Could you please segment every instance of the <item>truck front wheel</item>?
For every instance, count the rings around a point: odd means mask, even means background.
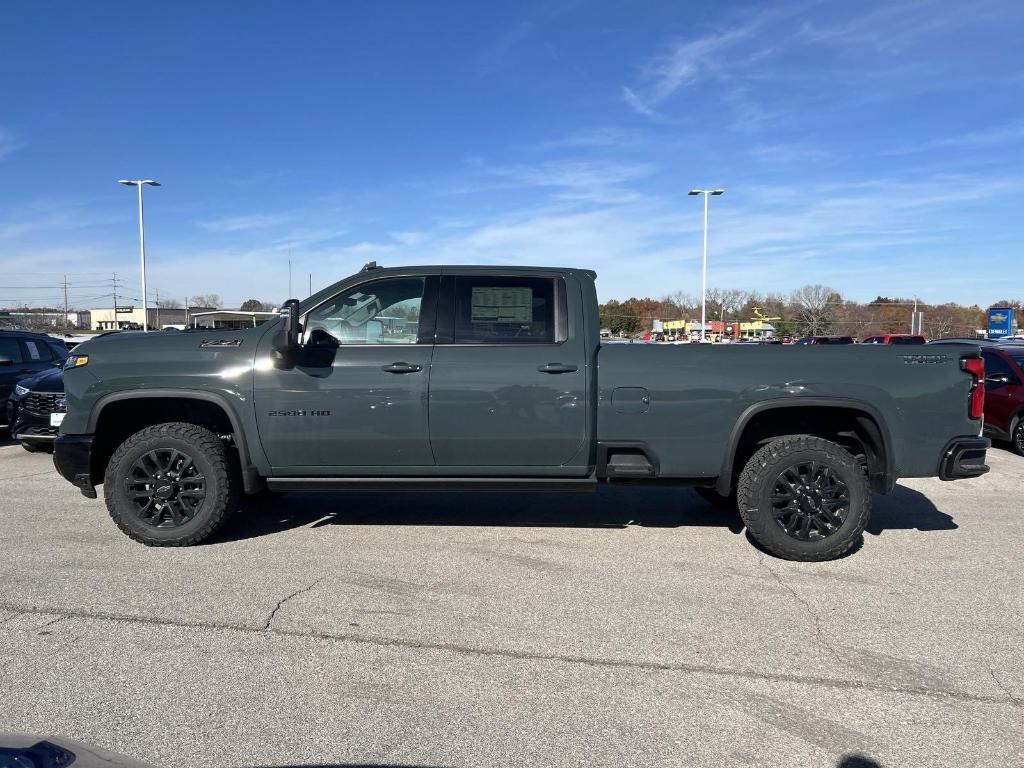
[[[773,440],[752,455],[739,478],[737,491],[739,511],[751,536],[769,552],[783,558],[802,561],[826,561],[843,556],[858,544],[870,514],[871,496],[866,477],[856,458],[836,443],[809,435],[792,435]]]
[[[239,489],[223,443],[212,431],[193,424],[173,422],[154,425],[133,434],[115,450],[104,475],[104,496],[111,518],[126,535],[148,546],[188,546],[205,540],[221,527],[238,505]]]

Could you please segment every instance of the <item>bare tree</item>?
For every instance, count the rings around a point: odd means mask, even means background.
[[[825,335],[831,332],[835,323],[836,309],[842,298],[833,288],[818,284],[804,286],[792,293],[791,299],[799,332],[808,335]]]
[[[182,307],[182,303],[178,299],[172,298],[163,298],[155,302],[155,306],[162,308],[174,309]]]
[[[190,307],[206,307],[218,309],[221,308],[222,304],[219,294],[200,294],[190,297]]]

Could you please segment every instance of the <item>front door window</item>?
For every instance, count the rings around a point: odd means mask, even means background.
[[[307,316],[304,333],[304,341],[320,346],[326,342],[349,345],[413,344],[417,342],[425,279],[421,277],[403,277],[372,281],[344,291],[313,310]]]

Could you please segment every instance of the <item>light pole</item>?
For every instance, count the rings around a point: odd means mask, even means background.
[[[146,270],[144,238],[143,197],[143,185],[160,186],[159,182],[149,179],[135,180],[121,179],[118,183],[128,186],[135,186],[138,190],[138,200],[140,247],[143,316],[143,330],[148,332],[148,316]]]
[[[701,326],[700,341],[704,343],[706,332],[706,284],[707,262],[708,236],[708,205],[709,197],[713,195],[717,196],[724,193],[725,189],[691,189],[688,194],[691,196],[700,195],[704,195],[704,221],[703,246],[701,291],[702,295],[701,312]]]

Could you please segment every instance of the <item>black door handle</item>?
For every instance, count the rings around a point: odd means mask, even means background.
[[[555,374],[575,372],[578,370],[578,366],[571,364],[551,363],[537,367],[537,371],[544,373]]]
[[[404,362],[396,362],[389,365],[383,366],[382,370],[389,373],[401,374],[418,372],[422,370],[422,366],[417,364],[411,364]]]

